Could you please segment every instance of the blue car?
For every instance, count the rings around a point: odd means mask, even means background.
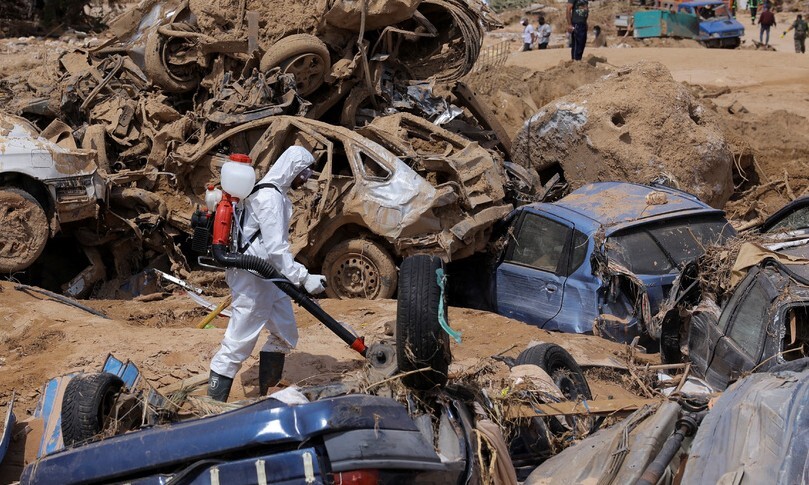
[[[594,333],[619,342],[629,342],[636,336],[658,340],[661,330],[648,327],[683,266],[703,254],[706,246],[721,242],[736,234],[720,210],[714,209],[687,193],[662,186],[648,186],[629,183],[603,182],[584,186],[554,203],[536,203],[520,207],[509,216],[510,224],[504,248],[490,278],[488,289],[491,309],[500,314],[550,330],[575,333]]]
[[[702,1],[684,2],[677,5],[677,12],[695,16],[699,18],[699,41],[709,47],[737,48],[741,43],[741,39],[744,35],[744,27],[732,14],[725,3],[721,0],[700,0]]]
[[[431,414],[413,418],[406,407],[393,399],[372,395],[356,394],[327,397],[303,404],[288,404],[270,397],[218,415],[162,424],[159,413],[175,407],[167,406],[165,398],[140,382],[140,373],[134,363],[121,361],[109,355],[100,373],[79,373],[53,378],[45,385],[33,417],[42,431],[36,460],[25,467],[19,483],[26,485],[127,483],[135,485],[200,484],[288,484],[467,483],[474,480],[474,418],[464,402],[444,393]],[[0,442],[1,461],[5,452],[10,433],[6,432]],[[14,422],[10,404],[5,430]],[[124,434],[98,439],[112,429]],[[108,425],[112,416],[117,416],[115,428]],[[433,419],[437,417],[437,431],[433,432]],[[136,421],[126,424],[126,416]],[[330,393],[325,388],[316,394]]]

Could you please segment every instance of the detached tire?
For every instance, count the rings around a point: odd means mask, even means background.
[[[33,196],[23,190],[14,188],[0,188],[0,247],[0,273],[12,273],[24,270],[34,263],[44,250],[50,235],[47,217],[43,208]]]
[[[79,374],[71,380],[66,387],[62,403],[61,418],[61,426],[64,444],[68,446],[90,440],[103,431],[106,419],[111,413],[115,404],[116,397],[120,392],[124,385],[123,381],[116,375],[108,373]]]
[[[447,307],[445,298],[441,298],[441,290],[437,282],[436,270],[443,268],[443,261],[437,257],[426,255],[417,255],[404,259],[400,271],[397,309],[396,342],[398,367],[402,373],[430,367],[430,370],[403,376],[403,383],[411,389],[426,390],[446,385],[448,370],[451,360],[449,336],[441,327],[438,318],[440,307],[447,316]]]
[[[327,278],[326,294],[331,298],[348,299],[352,298],[381,299],[391,298],[396,290],[398,280],[396,267],[393,258],[383,247],[374,241],[357,239],[343,241],[337,244],[328,251],[323,262],[322,269]]]
[[[589,386],[583,373],[573,357],[563,348],[558,345],[550,343],[543,343],[531,347],[525,350],[518,356],[516,361],[517,365],[530,364],[537,365],[548,373],[562,392],[564,396],[570,400],[578,400],[579,398],[592,399],[592,395]]]
[[[170,93],[183,93],[195,89],[199,84],[201,76],[197,65],[190,66],[171,66],[168,61],[172,51],[182,50],[184,41],[180,38],[167,38],[155,31],[147,37],[144,54],[144,71],[150,81],[164,91]]]
[[[327,46],[317,37],[307,34],[295,34],[281,39],[270,47],[260,62],[260,70],[265,73],[275,67],[280,67],[282,72],[295,75],[295,79],[299,95],[305,97],[311,94],[321,86],[331,68],[330,57]]]

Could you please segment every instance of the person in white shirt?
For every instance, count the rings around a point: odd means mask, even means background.
[[[524,28],[522,36],[524,45],[523,46],[522,51],[531,51],[532,45],[536,39],[536,32],[533,26],[527,19],[523,18],[520,24],[524,26]]]
[[[538,49],[547,49],[551,34],[552,30],[550,24],[546,23],[545,19],[543,15],[539,15],[538,18],[539,27],[537,32],[538,38]]]

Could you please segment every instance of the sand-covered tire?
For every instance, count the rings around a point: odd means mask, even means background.
[[[400,372],[404,373],[427,368],[431,369],[402,377],[404,385],[414,389],[425,390],[444,386],[447,382],[449,366],[451,359],[449,336],[440,326],[439,315],[440,310],[447,319],[447,304],[437,280],[437,271],[443,268],[443,261],[438,257],[427,255],[415,255],[405,259],[400,267],[397,309],[396,338],[397,362]]]
[[[364,111],[373,108],[373,102],[375,99],[380,106],[386,105],[384,98],[378,95],[372,90],[363,86],[353,88],[346,98],[341,115],[340,124],[345,127],[351,129],[360,128],[368,124],[382,114],[379,113],[375,116]]]
[[[384,299],[391,298],[396,290],[398,278],[395,262],[387,250],[374,241],[359,239],[353,239],[341,242],[332,247],[326,254],[322,268],[323,272],[327,279],[326,295],[331,298],[348,299],[354,298],[373,299]]]
[[[307,34],[295,34],[281,39],[270,47],[260,61],[260,68],[262,72],[266,72],[275,67],[280,67],[282,72],[295,75],[296,84],[299,95],[305,97],[317,90],[322,84],[331,68],[330,57],[327,46],[317,37]]]
[[[68,446],[78,443],[86,442],[102,432],[106,420],[112,413],[116,398],[124,386],[123,382],[117,375],[103,372],[76,375],[66,386],[62,403],[61,418],[61,427],[64,444]]]
[[[563,348],[558,345],[550,343],[542,343],[528,348],[519,354],[516,361],[517,365],[532,364],[540,367],[550,375],[565,397],[573,401],[584,399],[593,399],[589,386],[581,369],[573,357]]]
[[[44,250],[50,235],[47,217],[43,208],[32,195],[20,189],[12,188],[0,188],[0,234],[0,273],[12,273],[26,269],[41,255]]]
[[[171,66],[169,60],[172,51],[181,49],[186,41],[180,37],[169,38],[155,31],[147,36],[144,54],[144,71],[151,83],[159,87],[164,91],[170,93],[182,93],[190,91],[197,87],[201,79],[201,74],[197,65],[181,66]]]

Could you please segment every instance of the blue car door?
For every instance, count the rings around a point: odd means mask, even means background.
[[[563,219],[544,214],[524,211],[515,222],[514,238],[508,241],[503,258],[496,271],[495,280],[496,312],[502,315],[542,327],[559,313],[562,306],[573,230],[573,224]]]

